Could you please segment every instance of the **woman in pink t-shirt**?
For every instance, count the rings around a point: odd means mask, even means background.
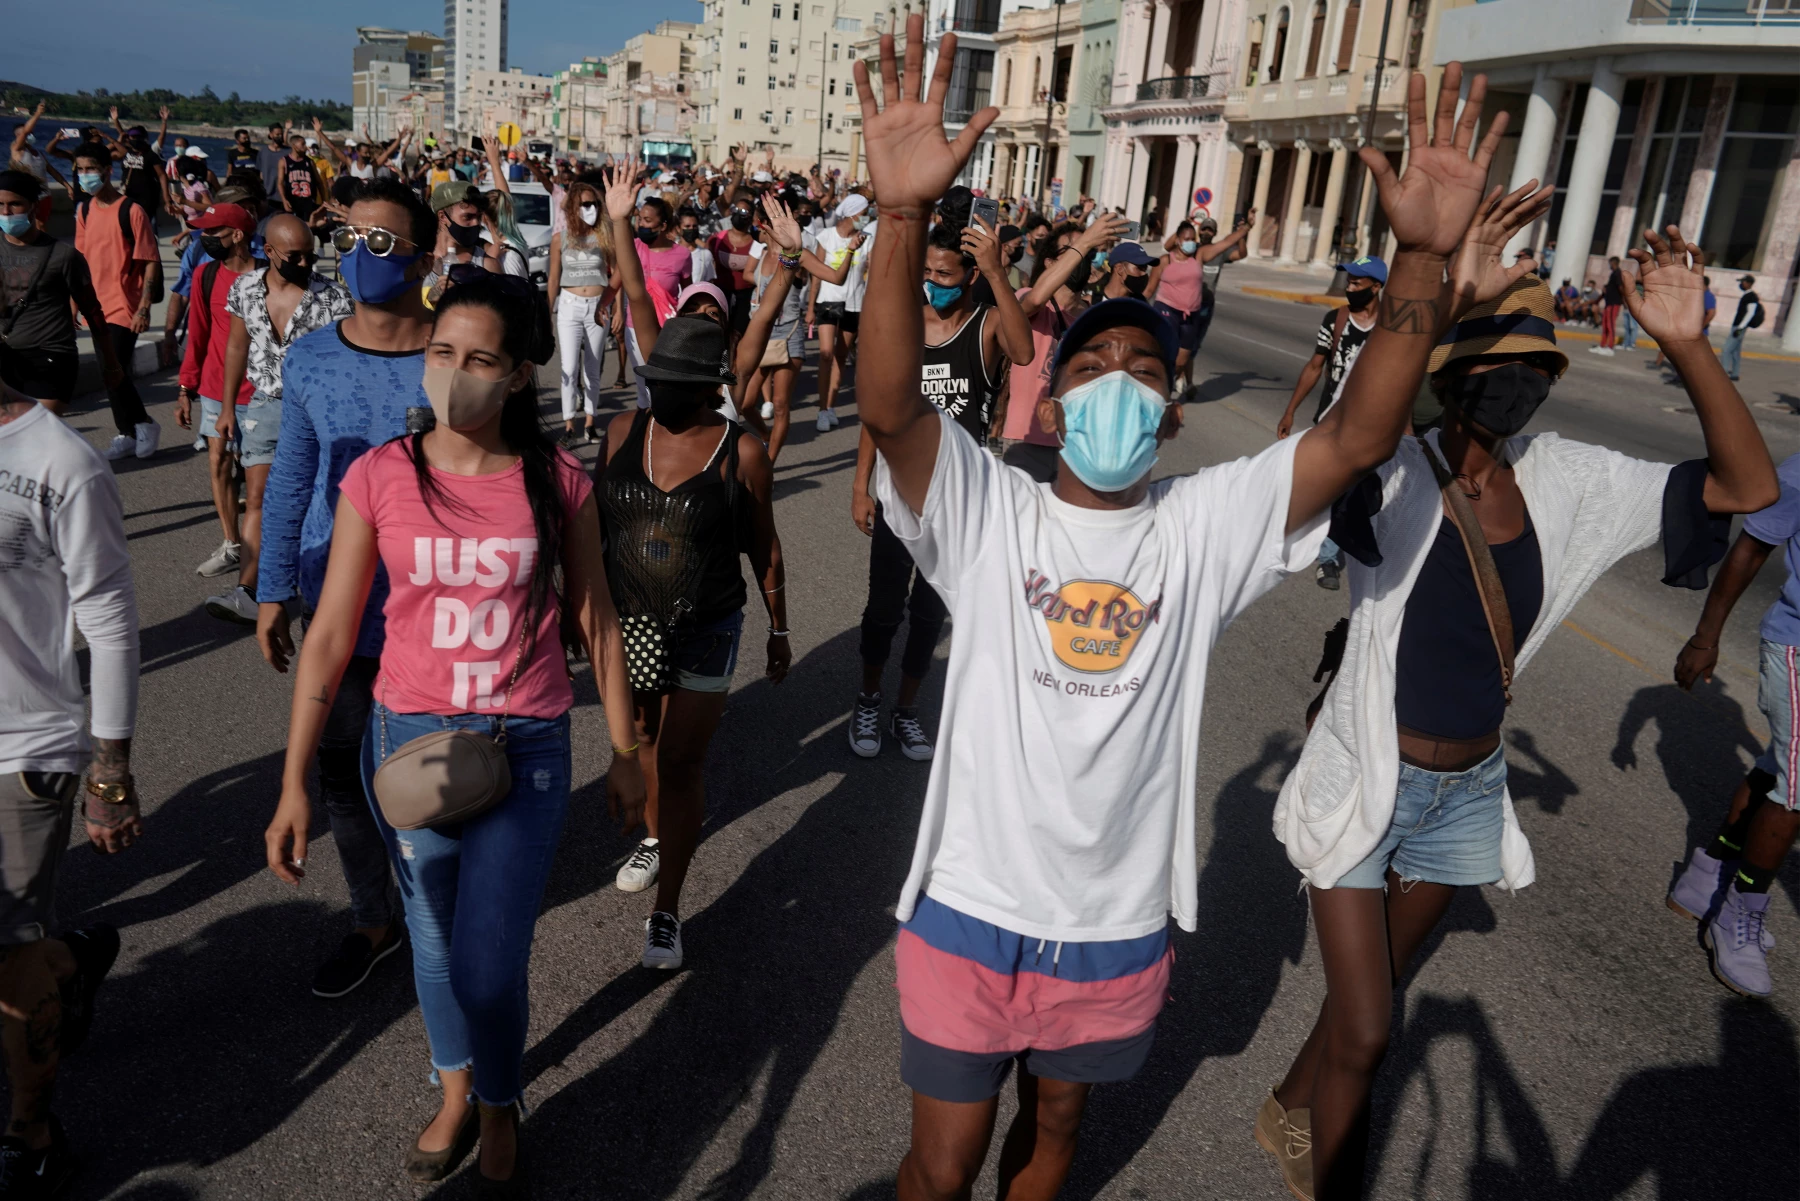
[[[376,812],[404,898],[420,1007],[443,1092],[442,1109],[406,1152],[406,1173],[427,1182],[447,1177],[480,1138],[479,1175],[497,1183],[514,1176],[528,1009],[526,971],[535,922],[566,813],[571,785],[570,683],[560,629],[565,619],[578,630],[600,688],[615,753],[605,786],[616,816],[636,825],[645,802],[621,632],[606,577],[593,486],[576,459],[552,446],[538,425],[533,362],[534,298],[516,278],[489,275],[446,292],[426,351],[424,387],[437,420],[435,429],[385,443],[354,461],[343,479],[324,588],[297,669],[282,799],[267,836],[271,869],[293,881],[303,859],[310,812],[304,777],[356,638],[376,571],[387,572],[386,637],[362,754],[366,787],[387,755],[413,738],[448,728],[477,731],[503,740],[512,787],[500,804],[462,824],[397,832]]]

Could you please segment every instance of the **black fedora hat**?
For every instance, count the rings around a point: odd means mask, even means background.
[[[733,384],[737,382],[729,364],[730,345],[727,333],[716,321],[703,317],[677,315],[664,324],[648,360],[635,373],[649,381],[707,384]]]

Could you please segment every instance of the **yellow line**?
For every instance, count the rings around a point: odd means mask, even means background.
[[[1654,678],[1661,678],[1648,668],[1646,664],[1570,621],[1565,619],[1562,625],[1616,656]]]

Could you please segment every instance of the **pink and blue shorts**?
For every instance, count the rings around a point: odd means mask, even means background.
[[[901,923],[896,955],[902,1022],[902,1080],[917,1093],[948,1102],[982,1102],[998,1094],[1015,1062],[1034,1076],[1084,1084],[1119,1082],[1134,1077],[1149,1055],[1156,1021],[1167,995],[1172,954],[1167,929],[1130,940],[1056,943],[1009,932],[921,895],[911,920]]]

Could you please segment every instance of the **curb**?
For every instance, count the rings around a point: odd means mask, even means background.
[[[1243,293],[1292,302],[1339,308],[1345,303],[1343,298],[1319,294],[1271,289],[1245,285],[1237,290]],[[1559,326],[1557,332],[1558,340],[1598,343],[1599,333]],[[1743,358],[1768,361],[1800,362],[1800,356],[1745,349],[1742,353]],[[1639,348],[1657,346],[1655,339],[1640,334],[1637,344]]]

